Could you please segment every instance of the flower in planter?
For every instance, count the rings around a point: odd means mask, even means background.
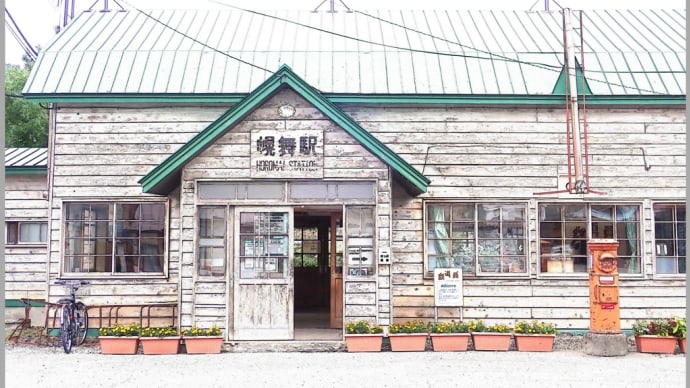
[[[428,325],[428,332],[435,334],[460,333],[469,333],[469,325],[461,321],[452,321],[450,322],[430,322]]]
[[[676,317],[669,319],[668,323],[671,328],[671,334],[676,337],[682,339],[686,338],[686,319],[682,317]]]
[[[200,328],[196,326],[192,326],[191,328],[182,330],[182,335],[185,337],[209,336],[221,336],[221,331],[219,327],[214,325],[209,328]]]
[[[109,327],[104,327],[98,329],[99,336],[114,336],[121,337],[138,336],[140,335],[141,327],[138,323],[133,323],[126,325],[120,323],[116,323]]]
[[[379,334],[383,332],[383,328],[377,324],[373,324],[366,320],[360,320],[356,321],[351,321],[345,323],[346,334]]]
[[[642,335],[663,336],[671,336],[672,330],[671,324],[670,324],[668,319],[655,319],[651,320],[644,320],[636,321],[633,325],[633,331],[634,335],[638,336]]]
[[[481,320],[471,320],[467,322],[469,329],[469,333],[476,332],[485,332],[504,333],[508,333],[512,332],[512,328],[506,324],[497,323],[492,325],[487,325]]]
[[[146,327],[141,330],[141,337],[170,337],[179,336],[178,329],[172,326],[166,327]]]
[[[404,334],[419,333],[428,333],[427,324],[420,320],[413,320],[411,321],[407,321],[403,323],[393,323],[389,326],[388,330],[390,334],[399,334],[406,333]]]
[[[554,325],[550,323],[540,322],[536,320],[532,320],[530,321],[521,321],[516,323],[514,330],[515,334],[556,334],[556,329]]]

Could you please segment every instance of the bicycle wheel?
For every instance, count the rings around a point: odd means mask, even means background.
[[[60,331],[61,340],[64,352],[66,353],[70,353],[72,346],[73,342],[72,331],[72,322],[70,318],[70,305],[63,305],[61,310]]]
[[[84,342],[87,335],[88,327],[88,316],[87,312],[86,307],[82,302],[77,302],[76,307],[74,312],[74,316],[76,325],[75,342],[76,345],[80,345]]]

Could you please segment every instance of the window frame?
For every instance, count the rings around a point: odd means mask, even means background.
[[[48,221],[25,219],[23,220],[7,220],[5,223],[5,242],[6,246],[35,246],[46,245],[48,241]],[[22,225],[26,224],[39,224],[39,241],[22,241]],[[40,240],[42,234],[45,238],[44,240]],[[11,234],[15,236],[15,238],[11,238]]]
[[[431,253],[429,248],[430,240],[429,232],[430,228],[429,210],[432,205],[449,206],[452,214],[454,205],[461,206],[470,205],[474,207],[473,216],[473,235],[471,239],[474,245],[473,266],[474,272],[463,271],[463,277],[478,279],[485,278],[526,278],[530,276],[530,253],[529,244],[530,240],[529,223],[529,203],[525,201],[424,201],[423,208],[423,241],[424,263],[424,279],[433,278],[433,271],[430,267],[429,257]],[[493,240],[479,235],[479,227],[481,222],[498,222],[499,234],[498,238],[501,242],[499,246],[502,256],[506,247],[502,241],[507,240],[503,233],[506,223],[521,223],[522,231],[522,236],[513,240],[523,240],[521,253],[515,255],[523,258],[524,271],[511,272],[512,263],[506,272],[500,270],[496,272],[486,271],[481,271],[479,266],[480,254],[480,241]],[[503,219],[504,208],[500,212],[500,219],[496,221],[479,220],[479,207],[487,205],[498,206],[512,206],[521,209],[523,218],[519,220],[511,220]],[[444,222],[450,222],[452,230],[453,219]],[[468,219],[463,222],[470,222]]]
[[[373,205],[345,205],[343,237],[344,237],[343,253],[343,267],[347,277],[359,279],[364,278],[371,278],[376,275],[378,258],[376,257],[378,227],[377,222],[377,208]]]
[[[621,272],[621,261],[619,256],[617,273],[622,277],[627,278],[639,278],[643,277],[645,273],[644,264],[644,233],[643,216],[644,208],[642,202],[599,202],[595,201],[579,202],[567,202],[551,201],[545,200],[537,203],[536,208],[536,214],[537,218],[536,227],[537,249],[536,253],[537,261],[537,275],[544,278],[559,277],[584,278],[588,277],[592,264],[591,255],[586,247],[586,264],[585,271],[559,272],[549,272],[543,268],[544,261],[542,256],[545,254],[542,250],[542,242],[545,238],[542,234],[542,218],[541,210],[542,206],[558,206],[560,210],[567,206],[584,206],[586,211],[585,219],[579,223],[585,223],[586,227],[584,239],[588,241],[594,238],[610,238],[608,237],[593,237],[593,223],[603,223],[603,221],[594,220],[592,209],[598,206],[602,207],[606,206],[611,207],[612,214],[612,218],[609,222],[614,224],[613,230],[611,230],[612,236],[616,236],[618,232],[615,226],[623,221],[617,218],[618,207],[629,206],[635,206],[638,212],[637,225],[637,257],[639,261],[639,272]],[[558,223],[562,227],[567,221],[561,213]],[[571,237],[565,237],[562,235],[556,239],[565,241],[574,239]],[[621,240],[620,236],[616,241]],[[605,229],[604,234],[608,233]],[[556,238],[550,238],[552,241]],[[583,255],[575,255],[580,257]]]
[[[227,205],[213,205],[206,204],[197,206],[197,213],[195,219],[196,236],[195,251],[195,275],[200,278],[219,279],[217,280],[225,279],[228,269],[229,254],[228,245],[231,244],[232,239],[228,237],[230,234],[230,230],[232,223],[232,213]],[[220,238],[214,236],[208,240],[222,240],[222,244],[214,243],[214,241],[208,241],[208,245],[203,242],[201,222],[201,214],[203,209],[207,209],[222,210],[224,226],[223,229],[223,236]],[[222,273],[214,272],[212,268],[208,273],[202,273],[201,258],[201,250],[204,248],[221,248],[223,251]]]
[[[130,199],[122,200],[118,199],[106,200],[62,200],[61,217],[60,224],[62,229],[60,245],[60,277],[69,278],[167,278],[169,269],[169,200],[160,200],[154,201],[142,199]],[[162,240],[163,248],[160,254],[162,256],[161,271],[116,272],[116,263],[118,246],[117,242],[118,236],[116,232],[118,222],[129,221],[117,218],[117,205],[136,205],[139,204],[161,204],[163,208],[162,230],[164,236],[156,238]],[[68,258],[72,256],[68,252],[68,241],[70,237],[68,233],[68,222],[79,222],[79,220],[69,220],[68,213],[69,205],[108,206],[108,227],[110,235],[105,236],[106,245],[110,241],[110,271],[82,271],[76,272],[68,270]],[[146,256],[146,252],[139,252],[136,256],[140,257]],[[158,222],[158,220],[142,220],[139,222]],[[139,235],[137,239],[142,240],[148,237]]]
[[[685,273],[679,272],[676,267],[677,272],[671,273],[658,273],[658,248],[656,226],[657,226],[656,211],[656,206],[673,206],[673,220],[670,222],[665,222],[673,225],[674,237],[671,239],[676,247],[678,246],[678,230],[677,226],[680,224],[687,225],[687,214],[685,220],[679,221],[677,216],[678,208],[682,206],[686,212],[687,210],[686,203],[683,202],[657,201],[652,203],[651,208],[652,234],[652,266],[653,276],[656,278],[685,278],[687,275],[687,268]],[[676,260],[680,260],[679,255],[675,255]],[[687,263],[687,252],[685,257],[686,265]],[[686,246],[687,244],[687,236],[686,239]],[[675,257],[673,256],[666,256],[669,257]]]

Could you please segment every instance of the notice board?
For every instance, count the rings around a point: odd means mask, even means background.
[[[462,268],[436,268],[434,271],[434,287],[435,305],[438,307],[455,307],[463,305],[462,278]]]

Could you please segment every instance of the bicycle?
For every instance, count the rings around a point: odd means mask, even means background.
[[[76,293],[79,288],[89,285],[91,283],[83,280],[79,281],[59,280],[54,283],[69,288],[71,296],[59,299],[58,303],[62,305],[60,315],[60,335],[64,353],[70,353],[73,345],[81,345],[85,340],[88,329],[88,320],[87,307],[83,302],[76,300]]]

